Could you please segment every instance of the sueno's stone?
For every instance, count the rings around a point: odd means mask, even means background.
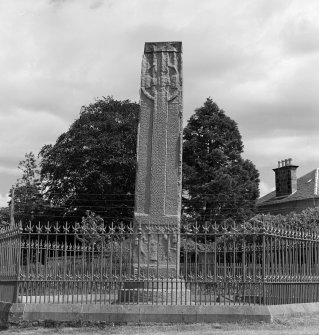
[[[140,98],[140,114],[137,153],[138,161],[135,196],[135,203],[134,222],[135,230],[140,236],[136,242],[133,262],[142,271],[164,277],[177,275],[179,271],[179,255],[180,243],[179,238],[181,203],[182,159],[182,42],[157,42],[155,43],[145,43],[142,65]]]

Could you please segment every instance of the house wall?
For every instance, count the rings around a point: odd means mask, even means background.
[[[268,204],[270,205],[265,204],[257,206],[258,213],[275,215],[280,214],[285,215],[291,212],[294,212],[299,213],[303,210],[310,207],[315,207],[319,206],[319,198],[312,198],[308,199],[291,201],[273,204]]]

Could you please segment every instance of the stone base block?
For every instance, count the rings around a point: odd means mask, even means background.
[[[319,314],[319,303],[311,303],[268,306],[240,305],[194,305],[190,306],[180,305],[124,305],[82,304],[58,304],[10,303],[0,302],[0,319],[3,325],[12,324],[23,325],[27,322],[43,321],[47,320],[61,322],[73,322],[88,321],[92,322],[135,323],[193,323],[234,322],[251,321],[258,322],[270,322],[278,318],[286,318],[297,316],[315,314]]]
[[[157,280],[140,280],[128,281],[124,282],[123,288],[126,289],[137,289],[137,288],[141,289],[152,290],[156,289],[161,290],[185,290],[186,284],[184,281],[177,279],[178,280],[174,279],[173,280],[169,279],[168,280],[164,279],[163,280],[159,279]]]
[[[189,289],[183,290],[177,289],[162,289],[158,288],[150,289],[141,289],[137,288],[133,289],[124,289],[119,290],[118,295],[118,299],[117,303],[124,304],[154,304],[177,305],[191,305],[190,299],[191,295]]]
[[[176,262],[172,262],[172,263],[164,265],[162,264],[152,264],[146,263],[134,264],[133,267],[133,273],[136,275],[140,274],[140,276],[147,278],[152,278],[150,277],[159,278],[174,278],[174,280],[178,280],[179,274],[179,266],[176,265]]]

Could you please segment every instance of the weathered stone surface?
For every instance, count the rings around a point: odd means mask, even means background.
[[[191,294],[190,289],[187,288],[185,283],[181,280],[173,280],[169,281],[163,281],[159,282],[153,281],[148,281],[132,282],[131,285],[125,285],[125,288],[118,291],[118,303],[124,303],[151,304],[156,304],[179,305],[186,305],[191,304]]]
[[[138,156],[138,163],[135,196],[135,229],[140,232],[140,236],[134,257],[134,263],[146,268],[151,267],[155,269],[164,267],[174,269],[177,275],[179,266],[179,236],[181,201],[182,155],[182,47],[181,42],[157,42],[145,44],[142,67],[140,102],[141,108],[139,124],[138,146],[137,150]]]
[[[144,304],[148,305],[153,304],[158,304],[181,305],[185,305],[185,300],[188,304],[190,300],[190,291],[188,290],[183,291],[179,289],[160,290],[152,289],[122,289],[124,290],[119,290],[118,303],[122,303],[124,304],[129,303]]]
[[[250,305],[183,305],[179,304],[175,305],[157,304],[152,305],[148,301],[148,305],[132,305],[68,304],[21,304],[17,303],[13,304],[0,304],[0,313],[3,317],[4,323],[19,324],[23,324],[26,322],[43,321],[48,320],[61,322],[65,321],[70,322],[84,321],[101,322],[131,322],[135,323],[144,322],[183,322],[187,323],[214,322],[237,322],[245,320],[271,322],[274,318],[314,314],[319,314],[319,303],[312,303],[266,306]]]
[[[175,305],[157,304],[152,305],[148,301],[148,305],[130,305],[70,304],[13,304],[10,309],[8,323],[11,324],[31,324],[36,321],[42,322],[50,320],[53,326],[55,322],[67,322],[66,325],[71,322],[119,322],[123,323],[130,322],[136,323],[159,322],[178,323],[182,322],[186,323],[197,322],[235,322],[247,320],[254,321],[271,321],[271,314],[268,309],[274,306],[211,306],[189,305],[187,306],[179,304]],[[319,303],[311,309],[312,313],[318,312]],[[294,304],[286,315],[294,312]],[[298,305],[298,312],[300,313],[302,309]],[[278,313],[282,315],[283,311]]]

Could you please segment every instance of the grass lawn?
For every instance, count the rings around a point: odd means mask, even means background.
[[[70,328],[42,328],[38,327],[20,328],[13,327],[7,330],[1,331],[1,335],[14,334],[26,335],[59,334],[78,334],[82,335],[105,334],[140,335],[140,334],[151,335],[190,335],[194,334],[207,335],[218,335],[222,334],[226,335],[255,335],[276,334],[280,335],[315,334],[319,334],[319,314],[299,317],[278,319],[274,322],[270,324],[264,323],[249,323],[249,322],[229,324],[163,324],[141,325],[107,326],[103,329],[96,327]]]

